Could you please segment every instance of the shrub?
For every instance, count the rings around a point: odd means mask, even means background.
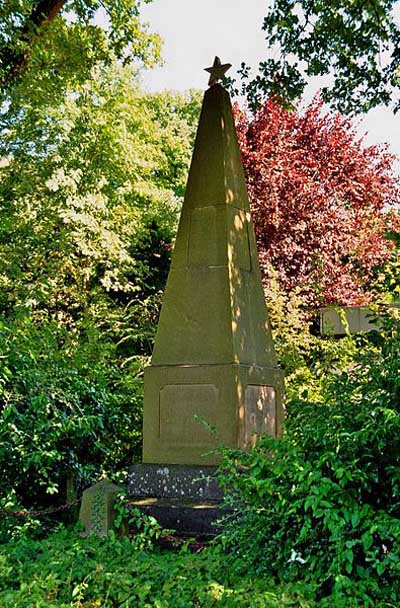
[[[0,506],[14,508],[20,506],[41,508],[66,502],[72,494],[91,482],[103,471],[121,474],[139,453],[141,441],[140,422],[142,402],[142,383],[141,374],[143,358],[137,357],[127,361],[124,370],[119,369],[121,361],[116,357],[114,344],[105,340],[94,327],[86,327],[81,335],[69,333],[52,322],[35,323],[28,316],[0,323],[0,395],[1,413],[0,436],[0,469],[1,475]]]
[[[400,326],[396,320],[387,320],[381,332],[374,332],[367,338],[360,338],[353,363],[336,375],[332,374],[324,386],[322,401],[293,400],[288,403],[286,433],[281,442],[265,436],[250,453],[230,453],[225,463],[223,481],[235,488],[235,502],[241,499],[243,506],[228,526],[223,540],[231,555],[233,568],[253,568],[258,575],[272,572],[279,581],[303,580],[314,586],[322,606],[369,606],[398,605],[400,598],[400,498],[400,452],[398,439],[400,431]]]
[[[216,548],[210,547],[200,553],[191,553],[186,546],[177,553],[162,551],[145,543],[147,549],[143,549],[143,536],[117,541],[112,536],[103,540],[93,537],[82,540],[75,533],[61,530],[41,542],[23,538],[0,548],[0,605],[21,608],[28,606],[39,606],[43,608],[82,608],[86,607],[117,608],[187,608],[200,606],[204,608],[224,607],[257,608],[311,608],[313,604],[306,599],[307,589],[300,590],[296,587],[278,588],[267,578],[256,580],[249,574],[243,577],[234,577],[226,570],[224,555]]]
[[[306,399],[321,401],[323,388],[333,370],[337,371],[345,368],[352,360],[356,347],[353,339],[350,334],[339,341],[321,338],[314,330],[318,319],[307,310],[299,288],[288,293],[280,286],[277,273],[269,266],[268,273],[270,278],[268,287],[266,291],[266,300],[269,318],[271,325],[275,349],[279,366],[284,370],[286,398],[289,401],[300,396]]]

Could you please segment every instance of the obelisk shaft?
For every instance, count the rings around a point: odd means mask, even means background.
[[[254,442],[254,434],[264,432],[279,434],[282,418],[283,374],[277,367],[267,315],[247,192],[229,96],[222,86],[215,84],[205,93],[182,212],[150,367],[145,372],[144,433],[143,461],[191,464],[213,464],[218,461],[218,455],[208,453],[220,443],[234,447],[248,447]]]

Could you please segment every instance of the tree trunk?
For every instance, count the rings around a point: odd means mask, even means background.
[[[4,48],[0,50],[0,68],[3,73],[0,78],[0,84],[3,86],[8,86],[22,73],[27,66],[29,58],[29,52],[37,37],[39,28],[49,23],[55,18],[67,1],[68,0],[40,0],[33,9],[27,19],[25,24],[19,29],[16,39],[26,44],[24,51],[17,51],[10,46]]]

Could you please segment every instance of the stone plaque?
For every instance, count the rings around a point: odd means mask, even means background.
[[[216,420],[216,411],[218,403],[218,388],[212,384],[182,384],[165,386],[160,390],[159,399],[159,434],[160,440],[179,447],[192,447],[209,448],[215,445],[215,438],[207,425],[215,426]]]
[[[276,396],[274,387],[265,385],[247,385],[245,398],[246,402],[245,447],[254,447],[258,435],[267,434],[272,436],[276,436]]]
[[[190,229],[190,234],[188,254],[188,265],[203,266],[216,266],[223,263],[223,259],[220,259],[218,248],[219,242],[217,226],[217,208],[212,206],[200,208],[192,210]]]

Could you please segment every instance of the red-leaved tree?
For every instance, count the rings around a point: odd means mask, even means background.
[[[385,148],[377,146],[365,146],[349,120],[338,114],[324,116],[321,102],[317,99],[303,112],[286,110],[270,99],[252,120],[235,106],[235,115],[257,238],[264,281],[268,284],[268,270],[271,265],[278,274],[281,287],[288,292],[299,285],[306,304],[314,307],[330,304],[348,305],[366,303],[371,297],[368,288],[368,282],[375,268],[383,263],[391,254],[393,244],[387,237],[389,231],[399,229],[396,208],[400,200],[400,192],[394,169],[395,156]]]

